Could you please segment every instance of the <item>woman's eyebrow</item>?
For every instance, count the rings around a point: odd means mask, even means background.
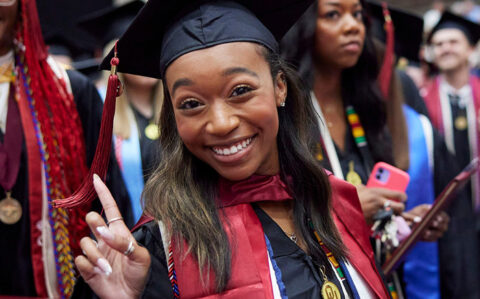
[[[228,76],[234,74],[243,73],[259,78],[258,74],[253,71],[243,67],[232,67],[225,70],[222,75],[224,76]]]
[[[173,83],[172,92],[172,97],[174,96],[175,92],[179,87],[184,86],[190,86],[194,84],[193,81],[187,78],[183,78],[176,80],[174,84]]]

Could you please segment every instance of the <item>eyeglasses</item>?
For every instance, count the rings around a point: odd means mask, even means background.
[[[0,6],[10,6],[16,3],[17,0],[0,0]]]

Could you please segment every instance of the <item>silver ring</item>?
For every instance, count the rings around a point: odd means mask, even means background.
[[[114,222],[116,221],[123,220],[123,217],[119,216],[121,217],[116,217],[111,219],[107,221],[107,225],[109,225]]]
[[[391,206],[391,201],[390,200],[386,200],[384,203],[383,207],[386,208]]]
[[[129,256],[134,252],[135,248],[133,244],[133,240],[132,239],[129,243],[128,247],[126,251],[124,253],[125,256]]]

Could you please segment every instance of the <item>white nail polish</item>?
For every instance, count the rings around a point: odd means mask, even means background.
[[[105,226],[100,226],[96,228],[97,232],[102,236],[102,238],[109,240],[113,240],[114,238],[114,234]]]
[[[97,264],[99,267],[103,272],[106,276],[108,276],[112,273],[112,269],[110,265],[107,260],[103,258],[100,258],[97,260]]]

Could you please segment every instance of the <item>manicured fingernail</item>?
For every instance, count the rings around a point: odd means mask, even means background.
[[[100,226],[96,228],[97,232],[102,236],[102,238],[109,240],[113,240],[114,238],[114,234],[105,226]]]
[[[110,265],[107,260],[103,258],[100,258],[97,260],[97,264],[99,267],[103,272],[106,276],[108,276],[112,273],[112,269]]]
[[[98,175],[97,174],[93,174],[93,180],[95,183],[95,180],[99,180],[100,179]]]

